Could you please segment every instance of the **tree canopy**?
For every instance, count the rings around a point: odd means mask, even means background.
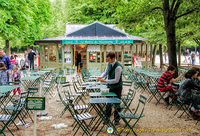
[[[3,40],[12,41],[13,43],[17,43],[22,45],[29,44],[33,45],[34,40],[42,38],[41,37],[41,29],[42,25],[49,22],[49,19],[51,15],[50,12],[50,6],[51,4],[49,0],[0,0],[0,36]]]

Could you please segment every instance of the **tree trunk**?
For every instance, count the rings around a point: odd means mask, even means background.
[[[197,46],[195,46],[195,55],[197,51]]]
[[[27,50],[29,53],[30,49],[30,45],[27,45]]]
[[[152,61],[152,56],[153,58],[152,53],[152,45],[150,45],[150,61]]]
[[[141,58],[143,58],[143,42],[141,45]]]
[[[176,48],[176,44],[175,29],[175,21],[169,21],[171,22],[169,26],[168,26],[166,30],[167,36],[167,43],[168,51],[169,65],[173,65],[177,70],[177,57]],[[178,71],[176,71],[175,76],[178,76]]]
[[[138,43],[136,46],[136,55],[134,56],[138,56]]]
[[[145,52],[146,57],[146,61],[148,61],[148,45],[146,43],[146,54]]]
[[[162,44],[159,44],[159,48],[160,60],[160,67],[162,70],[163,66],[163,57]]]
[[[177,70],[177,61],[176,46],[175,25],[176,19],[176,15],[178,8],[180,5],[181,1],[177,2],[176,5],[177,6],[176,11],[171,11],[170,9],[169,0],[164,0],[163,3],[163,12],[165,28],[167,40],[168,53],[169,65],[173,65]],[[175,76],[176,77],[178,76],[178,72],[176,69]]]
[[[10,57],[10,49],[9,40],[4,41],[6,42],[6,54],[10,59],[9,55]]]
[[[152,61],[152,65],[155,65],[156,54],[157,50],[157,45],[154,45],[153,54]]]
[[[179,40],[178,45],[178,59],[179,57],[178,63],[180,67],[181,65],[181,44]]]

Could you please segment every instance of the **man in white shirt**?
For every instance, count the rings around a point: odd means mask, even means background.
[[[112,92],[116,93],[117,97],[120,99],[121,99],[122,87],[122,66],[115,58],[115,53],[111,52],[106,56],[106,58],[108,63],[106,68],[104,72],[101,76],[97,78],[97,81],[106,82],[108,84],[108,88],[110,88],[110,92]],[[118,112],[120,112],[120,109],[119,104],[116,104],[116,107],[118,107],[114,112],[115,125],[119,124],[120,116],[119,118]],[[111,114],[111,105],[108,104],[106,108],[107,117],[105,118],[110,118]],[[106,80],[103,79],[108,75],[108,79]]]

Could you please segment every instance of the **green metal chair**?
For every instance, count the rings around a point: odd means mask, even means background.
[[[53,93],[55,82],[55,78],[51,78],[50,80],[46,81],[44,81],[44,83],[42,87],[42,90],[44,91],[42,91],[45,97],[47,93],[52,97],[53,97]]]
[[[63,104],[65,108],[63,110],[60,115],[60,117],[62,117],[68,108],[68,103],[66,103],[70,100],[73,100],[74,102],[74,104],[76,104],[74,108],[76,109],[74,110],[88,110],[88,105],[81,104],[79,103],[80,101],[80,96],[81,98],[80,94],[72,94],[70,87],[70,84],[66,84],[62,85],[64,84],[60,85],[62,84],[57,84],[57,90],[60,100]],[[62,90],[62,95],[60,91],[60,90]]]
[[[140,95],[140,97],[138,101],[138,104],[134,113],[120,112],[119,111],[119,115],[124,122],[125,124],[124,128],[128,127],[130,130],[129,132],[128,130],[126,134],[127,136],[130,132],[130,131],[133,132],[134,135],[137,136],[136,131],[135,133],[134,128],[137,123],[140,119],[140,118],[144,116],[143,114],[145,105],[147,98],[142,95]],[[118,134],[121,135],[123,131],[122,129]],[[131,120],[135,120],[135,122],[133,121]]]
[[[14,136],[14,135],[11,130],[10,128],[9,130],[9,126],[12,122],[17,128],[18,129],[19,129],[14,122],[17,117],[19,114],[21,110],[19,110],[19,109],[21,105],[21,99],[15,104],[15,107],[11,112],[7,112],[7,114],[0,114],[0,122],[2,123],[1,126],[0,130],[0,134],[4,134],[2,135],[6,136],[4,130],[7,129],[10,133],[12,136]]]
[[[28,111],[27,109],[26,111],[26,103],[25,101],[26,99],[29,95],[29,91],[25,91],[27,92],[21,92],[20,96],[17,96],[20,98],[15,98],[11,100],[12,102],[12,104],[7,105],[4,109],[4,110],[6,113],[10,113],[11,111],[16,110],[16,102],[21,101],[19,108],[17,109],[19,113],[19,116],[17,117],[22,123],[26,124],[24,118],[25,120],[25,118],[27,114],[32,121],[33,123],[33,121]]]
[[[173,115],[175,115],[180,111],[182,111],[182,113],[177,117],[181,118],[184,113],[188,116],[186,117],[191,117],[191,114],[189,113],[191,105],[192,105],[192,102],[191,101],[187,101],[187,102],[183,100],[183,99],[178,96],[177,101],[177,106],[178,108],[175,114]]]
[[[83,111],[84,109],[88,109],[88,106],[86,105],[79,105],[73,106],[75,105],[71,103],[74,101],[74,96],[67,95],[69,96],[68,98],[64,98],[64,94],[63,96],[57,87],[57,90],[59,97],[61,101],[64,105],[65,107],[61,114],[61,117],[65,112],[65,111],[69,110],[70,113],[75,120],[73,124],[74,127],[73,130],[76,128],[76,130],[74,134],[75,136],[76,134],[81,127],[83,131],[84,131],[83,136],[84,134],[91,135],[88,128],[91,124],[90,122],[90,125],[86,127],[86,123],[85,120],[93,119],[94,117],[89,114],[88,112],[86,113],[81,112],[79,115],[78,110],[82,110]]]
[[[93,129],[90,129],[90,127],[93,123],[94,118],[90,113],[86,112],[80,114],[76,111],[78,110],[75,110],[74,105],[72,100],[70,100],[69,103],[69,107],[68,109],[70,113],[76,122],[78,126],[77,127],[74,134],[73,135],[75,136],[79,130],[81,128],[83,131],[82,135],[86,134],[88,136],[92,136],[94,132],[90,131]],[[73,129],[76,127],[75,125]],[[89,121],[89,123],[86,122]]]
[[[130,108],[130,106],[135,96],[136,93],[137,92],[131,89],[129,89],[129,91],[127,95],[128,96],[122,96],[121,99],[123,103],[123,104],[120,105],[121,111],[122,113],[122,111],[125,112],[128,110],[131,114],[132,112]]]

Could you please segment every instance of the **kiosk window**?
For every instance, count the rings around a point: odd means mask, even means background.
[[[49,50],[50,51],[49,56],[49,61],[54,62],[56,62],[56,46],[51,46]]]

